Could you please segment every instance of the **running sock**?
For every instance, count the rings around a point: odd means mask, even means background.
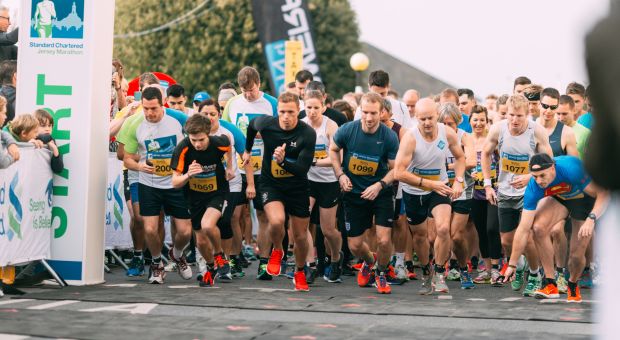
[[[143,256],[143,251],[141,250],[134,250],[133,252],[133,256],[134,258],[138,258],[142,260],[144,255]]]
[[[443,274],[445,271],[445,267],[443,266],[441,266],[437,264],[435,264],[434,267],[435,272],[441,274]]]
[[[449,268],[452,269],[457,269],[459,268],[458,261],[455,259],[450,259],[450,261]]]
[[[405,262],[405,266],[406,268],[409,272],[413,272],[414,270],[414,265],[412,260],[409,260]]]
[[[152,262],[154,265],[158,265],[161,264],[161,254],[160,256],[154,257],[152,258]]]
[[[377,272],[379,273],[383,273],[387,272],[387,266],[383,265],[377,264]]]
[[[564,274],[565,268],[561,267],[556,267],[556,270],[559,275],[560,275]]]
[[[463,272],[468,272],[468,267],[466,266],[464,267],[460,267],[460,271]]]
[[[492,269],[500,270],[499,269],[499,264],[492,264]]]
[[[423,275],[430,276],[431,272],[430,268],[430,264],[427,264],[422,267]]]
[[[259,263],[262,265],[263,264],[267,264],[268,262],[268,258],[260,257],[259,259]]]
[[[316,268],[317,264],[316,262],[309,262],[308,265],[308,267],[312,268]]]
[[[396,266],[404,266],[404,260],[405,254],[404,252],[402,253],[396,253]]]
[[[555,279],[548,278],[544,278],[542,283],[542,287],[544,287],[548,285],[548,284],[552,284],[557,287],[557,285]]]
[[[215,264],[213,263],[207,263],[207,270],[214,270],[215,268]]]
[[[568,286],[573,293],[575,291],[577,287],[577,283],[575,282],[571,282],[569,279],[568,284]]]
[[[472,268],[473,270],[477,270],[478,266],[479,260],[477,256],[472,256],[471,259]]]
[[[539,272],[539,267],[538,267],[534,270],[531,268],[529,269],[530,275],[531,276],[535,277],[538,276]]]
[[[299,273],[300,271],[303,272],[304,271],[304,267],[297,267],[296,269]]]

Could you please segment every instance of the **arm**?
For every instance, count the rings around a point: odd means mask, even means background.
[[[498,144],[499,134],[499,129],[497,125],[494,125],[489,132],[484,145],[481,156],[481,166],[484,180],[484,184],[486,196],[487,199],[491,204],[496,205],[497,203],[497,197],[494,189],[491,183],[491,170],[492,156],[496,149]]]
[[[343,152],[342,148],[338,144],[341,139],[339,135],[343,130],[338,130],[337,134],[334,136],[333,141],[330,145],[329,155],[332,162],[332,166],[334,170],[334,173],[338,180],[341,188],[345,192],[350,192],[352,189],[352,184],[349,178],[344,172],[342,168]]]
[[[553,158],[553,152],[551,147],[549,143],[549,139],[545,128],[538,124],[535,124],[535,140],[537,145],[536,149],[538,153],[546,153]]]
[[[520,222],[516,230],[514,237],[512,247],[512,251],[509,265],[513,270],[516,265],[519,258],[523,253],[528,241],[529,235],[532,228],[536,212],[535,210],[526,210],[524,209],[521,216]],[[507,271],[506,276],[506,281],[510,277],[509,273]]]
[[[593,208],[591,212],[595,215],[597,219],[603,214],[606,208],[609,201],[610,196],[608,191],[600,188],[591,182],[584,188],[584,192],[589,195],[595,198],[595,202]],[[581,227],[578,235],[580,239],[592,237],[596,222],[588,217]]]
[[[565,149],[567,154],[568,155],[572,156],[579,157],[579,153],[577,149],[576,138],[574,132],[571,127],[565,126],[563,130],[563,134],[562,139],[566,141]]]
[[[0,33],[0,46],[7,46],[14,45],[18,40],[19,28],[17,28],[12,31],[7,33]]]
[[[335,134],[338,128],[337,124],[332,121],[329,121],[327,125],[327,135],[330,140],[330,145],[334,145],[333,137]],[[326,158],[317,160],[315,166],[320,167],[333,167],[330,155],[330,150],[327,150],[327,156]]]
[[[48,146],[52,153],[51,162],[51,168],[54,174],[60,174],[64,168],[64,164],[62,155],[59,152],[59,150],[55,142],[55,140],[53,140],[48,143]]]
[[[450,129],[446,129],[446,137],[449,144],[449,148],[451,152],[455,159],[454,165],[456,178],[463,178],[465,170],[465,155],[461,146],[458,141],[457,133]],[[464,183],[455,180],[452,186],[453,191],[452,196],[453,199],[460,197],[463,191],[464,187]]]
[[[465,170],[469,170],[476,167],[477,165],[476,152],[475,152],[473,140],[470,134],[464,134],[461,141],[464,149],[465,159]]]
[[[180,173],[176,171],[173,172],[172,181],[172,186],[175,188],[182,188],[188,182],[190,177],[189,172],[185,174]]]
[[[4,152],[5,151],[0,150],[0,169],[4,169],[9,167],[14,161],[13,157],[9,154]]]
[[[300,152],[296,161],[292,163],[284,158],[280,166],[287,171],[297,176],[302,176],[306,175],[309,170],[314,158],[314,153],[316,138],[316,134],[314,130],[309,127],[304,133],[304,139],[306,142],[303,148]]]

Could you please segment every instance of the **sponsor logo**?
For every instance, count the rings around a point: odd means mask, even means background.
[[[83,39],[84,15],[84,0],[32,0],[30,35],[31,38],[46,39]]]

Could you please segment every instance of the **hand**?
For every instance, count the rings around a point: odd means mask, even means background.
[[[496,206],[497,204],[497,196],[495,190],[490,186],[486,186],[485,189],[486,198],[489,203]]]
[[[515,268],[508,266],[504,274],[504,278],[502,282],[505,283],[512,281],[512,279],[515,273]]]
[[[282,146],[277,147],[274,151],[273,155],[277,163],[279,164],[283,162],[285,157],[285,150],[286,144],[284,143],[283,142]]]
[[[352,184],[349,178],[344,174],[343,174],[338,178],[341,189],[345,192],[350,192],[352,189]]]
[[[454,200],[458,199],[462,194],[464,190],[464,183],[459,182],[455,180],[452,186],[453,193],[451,198]]]
[[[365,189],[362,193],[360,197],[363,199],[370,200],[375,200],[378,195],[382,189],[381,183],[377,182],[370,186]]]
[[[118,73],[119,72],[114,72],[112,76],[112,82],[115,89],[115,90],[119,90],[121,89],[120,82],[120,77]]]
[[[16,144],[12,144],[8,146],[7,150],[9,154],[13,159],[14,161],[18,161],[20,157],[19,148]]]
[[[524,188],[528,183],[530,179],[531,175],[522,175],[520,176],[515,176],[511,182],[512,183],[510,183],[513,188],[518,189]]]
[[[226,180],[229,181],[235,178],[236,175],[234,170],[230,167],[229,166],[226,170]]]
[[[584,239],[589,238],[593,235],[595,223],[592,219],[588,218],[580,228],[578,235],[578,237],[580,240]]]
[[[58,148],[53,140],[48,143],[48,146],[52,152],[52,153],[54,157],[58,157],[59,156],[59,152]]]
[[[203,169],[201,165],[194,160],[190,165],[188,169],[187,173],[189,177],[193,177],[195,175],[199,174],[203,172]]]
[[[29,142],[33,144],[35,148],[42,148],[44,145],[45,144],[41,141],[37,139],[33,139],[29,141]]]
[[[243,166],[244,167],[250,163],[251,157],[251,153],[246,151],[245,151],[242,156]]]
[[[246,198],[249,200],[254,199],[256,196],[256,190],[254,185],[249,185],[248,183],[246,190]]]
[[[131,116],[136,113],[137,109],[141,104],[142,103],[135,101],[137,102],[133,102],[128,105],[128,109],[126,111],[124,118],[127,118]]]
[[[425,186],[430,188],[434,191],[442,196],[447,197],[445,196],[451,197],[453,194],[453,189],[449,187],[446,183],[439,181],[425,180],[423,184]]]
[[[144,162],[143,164],[142,162],[138,164],[139,166],[139,167],[138,171],[143,172],[150,174],[153,174],[154,172],[154,167],[149,165]]]

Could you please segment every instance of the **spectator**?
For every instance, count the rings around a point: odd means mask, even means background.
[[[19,159],[19,150],[14,139],[9,132],[5,131],[0,131],[0,169],[6,168]],[[6,99],[0,96],[0,125],[2,125],[6,119]]]
[[[1,62],[0,63],[0,82],[1,86],[0,91],[0,96],[6,98],[7,103],[6,104],[7,118],[3,126],[7,124],[14,119],[15,115],[16,82],[17,76],[16,77],[17,64],[16,60],[6,60]]]
[[[352,106],[345,100],[336,100],[333,104],[333,109],[342,113],[346,116],[348,121],[353,121],[354,117],[354,110]]]
[[[14,44],[17,42],[18,34],[18,30],[16,29],[10,32],[7,31],[11,23],[10,17],[9,8],[4,5],[0,5],[0,61],[9,60],[17,60],[17,46]]]
[[[35,145],[35,147],[39,148],[43,146],[43,142],[36,140],[37,134],[38,136],[39,123],[33,115],[29,114],[25,114],[14,118],[11,122],[9,122],[5,128],[6,132],[7,130],[17,142],[27,143],[31,143]]]
[[[195,111],[194,109],[186,107],[187,97],[185,94],[185,90],[183,86],[179,84],[175,84],[168,87],[166,92],[167,96],[166,100],[169,108],[171,108],[180,111],[189,116],[191,116]]]
[[[199,112],[198,109],[199,104],[203,101],[211,98],[211,97],[208,92],[202,91],[197,93],[196,93],[193,99],[193,108],[194,112]]]
[[[54,120],[50,113],[43,109],[39,109],[35,111],[34,116],[37,120],[39,124],[38,133],[36,139],[40,141],[49,148],[52,153],[51,162],[51,168],[54,173],[60,174],[64,167],[63,158],[59,151],[58,147],[55,140],[51,135],[53,130]]]
[[[112,108],[110,114],[110,118],[113,118],[116,113],[127,105],[126,93],[127,85],[128,83],[124,77],[123,66],[119,59],[113,59],[112,62]]]

